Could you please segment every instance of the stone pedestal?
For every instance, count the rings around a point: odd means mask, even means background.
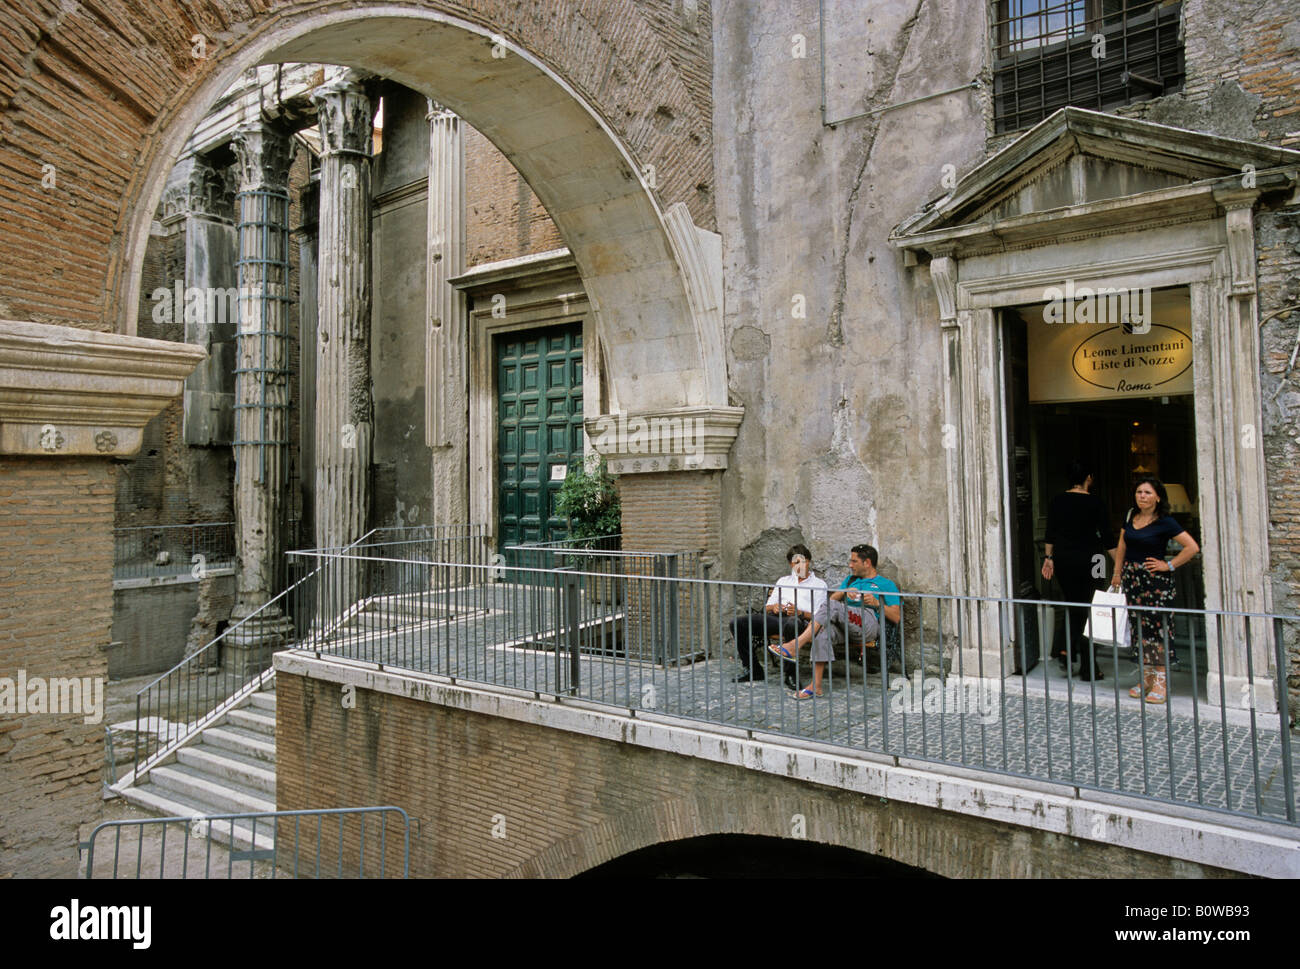
[[[722,539],[721,478],[744,411],[736,407],[698,407],[632,415],[607,414],[585,420],[587,439],[618,479],[622,516],[622,547],[624,551],[685,552],[697,554],[701,573],[720,559]],[[702,624],[709,611],[691,599],[698,589],[674,584],[675,594],[666,597],[656,592],[655,584],[629,580],[626,610],[638,628],[656,631],[647,641],[627,644],[627,648],[643,659],[686,658],[679,643],[694,643],[706,650],[717,641],[715,633]],[[646,570],[645,560],[629,556],[623,566],[630,574]],[[667,630],[671,641],[662,649],[651,640],[661,630]],[[662,612],[666,604],[672,615],[654,617],[655,610]],[[701,624],[692,631],[681,627],[693,620]]]

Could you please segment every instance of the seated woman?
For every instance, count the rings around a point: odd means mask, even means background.
[[[765,680],[763,663],[756,663],[753,652],[754,640],[765,643],[769,635],[790,638],[797,636],[812,618],[815,610],[824,600],[824,595],[814,596],[814,591],[827,589],[826,582],[812,572],[812,554],[804,544],[796,544],[787,551],[787,559],[792,571],[778,579],[762,611],[752,611],[735,617],[730,624],[742,670],[732,680],[736,682]]]
[[[822,695],[822,680],[828,664],[834,657],[835,647],[850,643],[865,647],[880,639],[878,613],[884,617],[887,629],[896,628],[901,619],[901,598],[897,584],[877,572],[878,552],[873,546],[864,544],[852,547],[849,560],[850,573],[821,609],[817,610],[811,625],[796,638],[781,645],[768,647],[773,654],[786,661],[795,661],[800,649],[812,641],[813,679],[810,685],[795,693],[796,699],[806,699]],[[887,636],[886,649],[893,649]]]

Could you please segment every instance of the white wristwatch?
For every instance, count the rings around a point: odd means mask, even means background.
[[[1166,561],[1169,567],[1169,572],[1172,573],[1175,571],[1175,567],[1174,563],[1172,559]]]

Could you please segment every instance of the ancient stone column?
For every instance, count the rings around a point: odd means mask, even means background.
[[[428,178],[428,257],[426,372],[426,441],[433,449],[433,523],[456,524],[468,521],[468,474],[467,315],[464,295],[447,281],[463,272],[466,255],[464,146],[460,117],[430,101],[430,148]]]
[[[239,168],[237,231],[238,239],[238,323],[235,378],[235,493],[236,537],[239,565],[236,605],[232,613],[232,624],[253,615],[275,595],[283,552],[282,517],[287,461],[289,250],[288,173],[293,151],[290,133],[259,124],[240,126],[232,141]],[[291,625],[277,603],[230,633],[227,655],[248,676],[264,667],[272,651],[283,644]]]
[[[315,535],[318,548],[336,548],[350,544],[364,535],[369,515],[373,412],[370,361],[371,299],[371,195],[372,107],[363,87],[347,74],[318,89],[312,96],[317,108],[322,147],[319,193],[315,472]],[[343,565],[332,586],[343,599],[354,599],[361,593],[355,564]]]

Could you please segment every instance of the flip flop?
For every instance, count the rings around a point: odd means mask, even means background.
[[[814,698],[818,698],[822,696],[822,694],[815,694],[811,688],[805,688],[794,693],[794,698],[800,700]]]
[[[779,645],[775,644],[769,644],[767,648],[769,652],[783,659],[790,660],[796,660],[796,655],[788,652],[783,644]]]

